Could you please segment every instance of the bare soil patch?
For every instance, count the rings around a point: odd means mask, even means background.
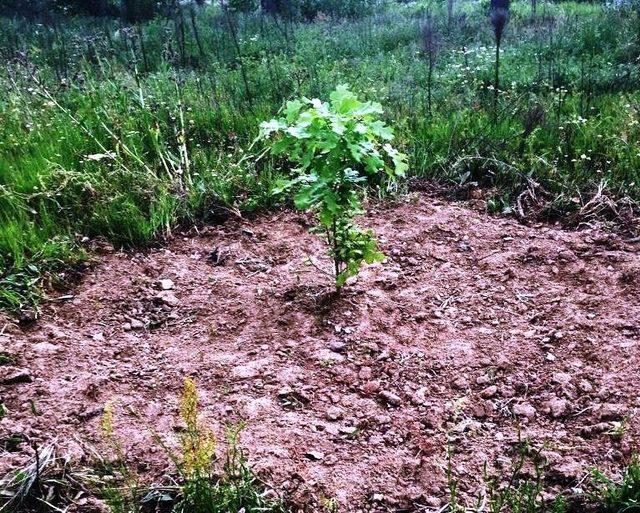
[[[519,434],[547,447],[548,479],[559,486],[576,485],[591,466],[615,470],[639,447],[640,427],[635,413],[640,406],[640,256],[637,245],[596,230],[569,232],[546,225],[529,226],[416,194],[396,205],[376,208],[362,223],[373,228],[389,261],[369,267],[337,298],[332,296],[331,280],[316,268],[331,269],[322,241],[308,233],[308,217],[288,212],[265,215],[254,221],[232,221],[193,237],[176,237],[167,247],[146,252],[108,254],[79,284],[72,300],[48,303],[36,325],[22,329],[7,323],[0,338],[0,348],[17,359],[0,367],[0,394],[9,411],[0,424],[2,471],[25,463],[31,455],[30,444],[54,440],[76,460],[89,459],[88,444],[100,447],[99,418],[106,401],[117,404],[117,428],[131,458],[151,480],[170,468],[144,424],[171,440],[177,425],[177,398],[185,375],[194,377],[200,389],[203,418],[220,433],[225,422],[247,422],[242,444],[255,468],[271,483],[302,504],[310,497],[336,497],[347,512],[372,504],[392,510],[436,503],[446,495],[445,471],[447,439],[454,450],[452,465],[463,492],[479,489],[484,461],[494,473],[510,466]],[[13,435],[27,440],[17,446],[6,442]]]

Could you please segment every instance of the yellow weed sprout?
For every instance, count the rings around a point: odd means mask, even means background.
[[[101,427],[103,435],[107,440],[112,440],[114,435],[113,410],[113,405],[109,400],[105,405],[101,421]]]
[[[180,404],[180,415],[186,426],[186,430],[181,439],[183,454],[183,465],[184,471],[187,476],[205,476],[208,474],[212,461],[215,456],[216,442],[215,437],[211,431],[200,426],[198,422],[198,398],[196,385],[194,381],[186,377]]]

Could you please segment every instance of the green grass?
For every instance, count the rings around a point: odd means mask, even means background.
[[[624,471],[621,478],[617,480],[612,479],[601,472],[595,470],[593,475],[594,488],[593,499],[599,506],[597,510],[600,513],[636,513],[640,512],[640,458],[636,455],[628,466]]]
[[[159,19],[129,29],[110,19],[59,18],[50,26],[18,19],[0,19],[0,53],[9,63],[0,70],[0,306],[18,309],[38,300],[41,287],[69,264],[83,258],[82,238],[102,236],[118,246],[139,246],[169,235],[178,225],[219,220],[228,213],[272,207],[270,188],[285,170],[269,158],[255,159],[263,148],[252,144],[260,121],[272,118],[286,99],[299,96],[324,97],[338,84],[347,83],[363,97],[383,103],[388,122],[396,127],[398,144],[411,156],[411,175],[457,183],[474,182],[497,189],[493,210],[512,206],[521,192],[531,186],[546,200],[542,210],[553,216],[575,212],[600,190],[613,199],[640,200],[640,65],[640,22],[635,11],[612,11],[597,3],[541,3],[533,19],[528,2],[515,2],[503,45],[498,123],[492,123],[493,41],[485,5],[464,0],[457,3],[450,27],[442,6],[431,6],[442,41],[433,77],[433,111],[427,112],[427,65],[421,50],[420,25],[428,9],[427,2],[381,5],[374,14],[354,19],[289,24],[256,14],[227,16],[212,7],[174,21]],[[544,116],[524,137],[525,118],[536,104]],[[186,35],[182,46],[179,37],[181,23]]]

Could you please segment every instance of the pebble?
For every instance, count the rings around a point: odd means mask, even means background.
[[[536,409],[529,403],[520,403],[513,406],[513,412],[516,416],[520,417],[524,417],[530,419],[534,418],[536,414]]]
[[[167,291],[165,290],[170,290],[174,288],[174,282],[170,279],[162,279],[159,281],[160,287],[161,289]]]
[[[327,410],[325,417],[326,416],[327,420],[334,421],[335,421],[339,420],[343,418],[343,410],[337,407],[333,406]]]
[[[426,402],[426,395],[427,389],[426,387],[422,387],[416,391],[412,394],[410,399],[411,403],[412,403],[417,406],[422,405]]]
[[[428,312],[424,311],[419,311],[421,312],[416,313],[414,317],[417,322],[421,322],[427,319],[429,315]]]
[[[155,296],[160,302],[166,305],[172,307],[177,307],[180,303],[179,299],[175,295],[174,293],[168,290],[164,290]]]
[[[9,385],[25,383],[29,383],[33,381],[30,371],[26,369],[21,369],[3,378],[0,382],[4,385]]]
[[[90,408],[81,412],[76,415],[80,421],[86,421],[103,414],[105,409],[101,406],[98,407]]]
[[[399,396],[392,392],[388,390],[382,390],[379,395],[381,399],[385,401],[387,403],[394,406],[398,406],[402,403],[402,399]]]
[[[332,351],[337,353],[341,353],[345,351],[346,349],[346,345],[344,342],[338,341],[334,341],[330,343],[329,349]]]
[[[313,461],[319,461],[323,459],[324,457],[324,453],[317,451],[310,451],[306,453],[305,452],[305,457]]]
[[[559,465],[553,469],[553,473],[558,477],[566,481],[574,481],[578,479],[581,475],[583,471],[583,466],[578,462],[574,460],[566,460]]]
[[[550,400],[547,404],[548,409],[550,413],[553,418],[557,418],[561,417],[566,414],[569,408],[569,404],[567,400],[556,397]]]
[[[490,382],[490,378],[486,375],[481,375],[483,376],[479,376],[476,380],[476,384],[480,385],[484,385],[489,383]]]
[[[469,384],[468,380],[464,377],[460,377],[454,381],[454,387],[458,389],[465,389],[467,388]]]
[[[593,386],[588,380],[584,379],[579,382],[578,386],[579,388],[582,392],[587,394],[593,392]]]
[[[620,404],[606,403],[608,404],[603,404],[598,413],[599,419],[603,421],[615,421],[623,419],[625,414],[626,409],[624,405]]]
[[[362,380],[369,380],[373,377],[373,372],[371,368],[369,367],[362,367],[358,373],[358,377]]]
[[[495,396],[499,388],[495,385],[491,385],[480,392],[480,395],[484,398],[490,398]]]
[[[130,328],[136,330],[143,329],[145,326],[144,322],[138,319],[131,319],[130,326]]]
[[[611,427],[610,423],[604,422],[592,425],[581,428],[580,433],[583,437],[588,438],[599,434],[608,431]]]
[[[33,350],[42,353],[52,353],[57,352],[61,349],[57,345],[46,342],[41,342],[34,344],[32,347]]]

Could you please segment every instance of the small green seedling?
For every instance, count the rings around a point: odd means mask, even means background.
[[[261,124],[259,139],[268,141],[272,155],[284,156],[295,165],[293,178],[281,184],[273,193],[279,194],[291,190],[297,209],[316,212],[318,224],[312,231],[326,235],[334,265],[335,282],[338,292],[349,277],[357,275],[362,264],[380,261],[385,257],[379,250],[372,231],[362,229],[353,221],[356,215],[363,213],[362,199],[367,187],[374,186],[387,189],[403,176],[408,168],[406,155],[395,149],[390,143],[394,137],[393,130],[378,118],[383,112],[380,103],[360,101],[345,85],[338,87],[330,96],[330,102],[306,99],[289,101],[283,111],[283,116]]]

